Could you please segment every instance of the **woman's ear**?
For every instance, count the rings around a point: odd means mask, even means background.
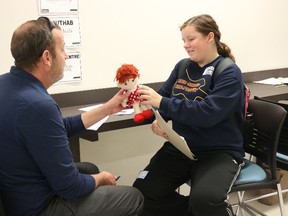
[[[214,40],[214,33],[213,32],[209,32],[208,37],[207,35],[208,39],[208,42],[210,42]]]

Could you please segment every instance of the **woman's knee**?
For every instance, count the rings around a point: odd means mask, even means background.
[[[133,187],[137,188],[145,197],[147,199],[152,198],[150,199],[156,200],[161,199],[164,197],[169,193],[168,190],[164,190],[158,183],[142,180],[144,179],[135,179],[137,180],[133,183]]]
[[[147,181],[145,181],[142,179],[136,179],[134,183],[133,182],[133,187],[137,188],[145,197],[147,193],[148,195],[150,191],[149,190],[150,188],[146,182]]]
[[[206,215],[215,213],[219,211],[225,210],[226,212],[227,204],[226,199],[216,194],[216,195],[209,193],[201,192],[203,193],[193,194],[193,192],[190,196],[189,203],[189,207],[190,211],[191,211],[200,215]]]

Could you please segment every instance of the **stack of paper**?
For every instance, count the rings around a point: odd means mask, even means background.
[[[253,83],[263,84],[272,85],[286,85],[288,84],[288,80],[287,76],[286,78],[281,77],[275,78],[276,77],[272,77],[270,78],[258,81],[254,81]]]

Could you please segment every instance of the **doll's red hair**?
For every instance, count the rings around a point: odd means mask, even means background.
[[[132,64],[124,64],[117,70],[115,79],[120,83],[124,83],[127,79],[138,77],[139,79],[140,74],[138,73],[138,69]]]

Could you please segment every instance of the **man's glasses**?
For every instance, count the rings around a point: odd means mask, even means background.
[[[56,27],[55,23],[51,21],[48,17],[40,16],[42,17],[40,17],[36,20],[43,22],[45,22],[51,32],[55,27],[56,29]]]
[[[38,21],[42,24],[46,26],[47,26],[51,33],[53,29],[56,28],[56,24],[53,22],[47,17],[42,16],[38,18],[37,21]],[[46,48],[39,54],[39,57],[41,57],[43,53]]]

